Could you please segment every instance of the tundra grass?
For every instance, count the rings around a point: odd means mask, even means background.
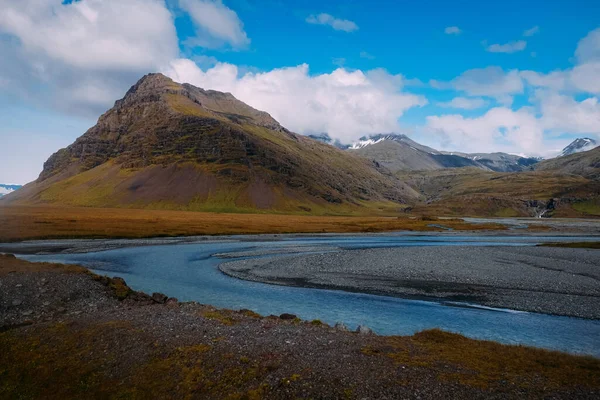
[[[157,210],[35,206],[0,206],[0,242],[37,239],[68,238],[141,238],[164,236],[217,235],[238,234],[327,233],[350,233],[396,231],[441,231],[438,227],[432,226],[429,220],[404,217],[309,216],[264,214],[239,214]],[[457,230],[504,230],[505,226],[498,224],[471,224],[459,219],[444,221],[444,226]]]

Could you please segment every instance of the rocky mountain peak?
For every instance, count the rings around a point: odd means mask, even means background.
[[[559,157],[565,156],[576,153],[590,150],[598,146],[598,144],[596,140],[589,138],[577,138],[562,150]]]

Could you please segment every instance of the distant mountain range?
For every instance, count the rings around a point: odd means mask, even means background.
[[[1,197],[8,194],[13,192],[13,191],[17,190],[23,186],[19,185],[12,185],[0,184],[0,197]]]
[[[405,135],[392,133],[386,134],[376,134],[362,137],[357,141],[349,145],[342,144],[339,140],[333,140],[326,132],[316,135],[308,135],[313,139],[332,145],[341,149],[355,152],[361,156],[375,161],[393,172],[401,171],[434,170],[450,168],[473,167],[488,171],[503,172],[514,172],[530,170],[533,165],[544,159],[540,157],[528,157],[500,152],[492,153],[470,153],[439,151],[430,147],[419,144]],[[588,138],[579,138],[564,148],[558,157],[564,156],[593,149],[598,145],[595,140]]]
[[[541,159],[525,157],[504,153],[480,153],[472,154],[457,152],[449,152],[439,151],[430,147],[419,144],[405,135],[399,134],[380,134],[362,138],[348,149],[362,156],[376,161],[393,172],[417,170],[433,170],[449,168],[474,167],[484,170],[500,172],[515,172],[524,170],[539,161]]]

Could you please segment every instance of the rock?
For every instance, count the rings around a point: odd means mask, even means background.
[[[368,327],[363,325],[359,325],[357,328],[356,332],[360,334],[365,335],[373,334],[373,331],[369,328]]]
[[[20,313],[23,314],[21,315],[28,316],[30,315],[34,312],[31,310],[27,310]]]
[[[178,299],[173,297],[167,299],[166,304],[168,306],[177,306],[178,304]]]
[[[46,302],[43,302],[44,307],[45,306],[49,306],[51,303],[48,301],[44,301]]]
[[[168,298],[167,296],[161,293],[156,293],[156,292],[152,294],[152,298],[156,303],[163,304],[167,302]]]
[[[343,323],[341,322],[337,322],[334,327],[336,330],[341,331],[348,332],[349,330],[347,326]]]
[[[293,314],[285,313],[282,314],[278,317],[283,320],[293,320],[297,318],[297,316]]]
[[[12,301],[12,305],[14,306],[18,306],[22,304],[22,300],[16,299]]]
[[[58,312],[62,313],[66,311],[67,310],[63,307],[58,307],[57,309],[57,313]]]

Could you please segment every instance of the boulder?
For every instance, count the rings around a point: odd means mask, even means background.
[[[160,304],[164,304],[167,302],[168,298],[167,296],[161,293],[156,293],[156,292],[152,294],[152,300]]]
[[[282,313],[279,318],[283,320],[293,320],[297,318],[297,316],[293,314],[286,313]]]

